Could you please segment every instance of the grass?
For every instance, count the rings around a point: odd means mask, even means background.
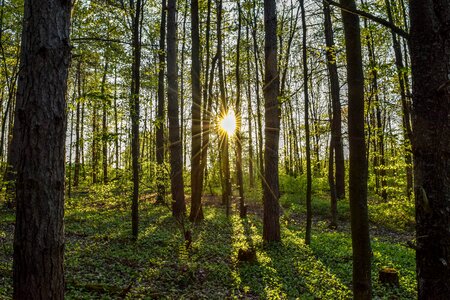
[[[351,239],[348,233],[328,230],[323,223],[315,222],[311,246],[305,246],[303,228],[300,224],[293,201],[281,219],[282,229],[282,243],[265,245],[262,241],[262,224],[259,215],[252,215],[243,220],[235,215],[227,219],[222,208],[215,205],[205,205],[205,221],[200,225],[192,228],[193,242],[190,249],[186,250],[181,232],[167,208],[162,206],[157,206],[147,199],[140,202],[140,235],[136,242],[131,240],[131,218],[126,195],[115,194],[110,190],[101,190],[78,196],[67,202],[65,218],[66,242],[65,259],[66,299],[225,299],[351,299]],[[414,254],[412,250],[398,244],[374,239],[372,243],[373,253],[373,280],[374,296],[383,299],[411,299],[416,297]],[[0,216],[0,236],[2,243],[0,250],[0,299],[10,299],[12,292],[12,230],[14,217],[11,211],[1,211]],[[400,288],[380,285],[376,279],[378,269],[383,266],[392,266],[400,271]],[[256,252],[256,262],[238,262],[237,253],[240,249],[254,248]],[[320,212],[322,205],[317,203],[316,210]]]

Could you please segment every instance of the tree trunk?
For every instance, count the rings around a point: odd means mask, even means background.
[[[74,181],[73,185],[75,188],[78,187],[79,183],[80,163],[80,131],[81,103],[80,105],[81,97],[81,58],[80,58],[77,65],[77,91],[76,110],[76,114],[75,147],[75,160],[74,177]]]
[[[306,45],[307,41],[307,29],[305,11],[304,4],[304,0],[300,0],[301,11],[302,27],[303,31],[302,40],[303,74],[304,84],[303,82],[304,96],[304,106],[305,128],[306,150],[307,183],[306,192],[306,207],[307,215],[306,220],[305,243],[309,246],[311,239],[312,211],[311,203],[312,183],[310,138],[309,117],[309,103],[308,80],[309,76],[308,72],[307,51]]]
[[[201,201],[202,191],[200,178],[202,174],[201,165],[201,148],[202,144],[201,129],[201,106],[202,108],[200,77],[200,49],[199,26],[199,9],[198,0],[191,0],[191,24],[192,46],[191,56],[192,64],[191,68],[192,92],[192,125],[191,168],[191,203],[190,220],[196,223],[204,219]]]
[[[335,165],[335,176],[333,176],[335,181],[336,194],[337,198],[341,199],[345,197],[345,165],[343,147],[341,121],[340,87],[336,59],[336,52],[333,34],[330,5],[324,0],[323,5],[325,24],[325,36],[327,51],[327,64],[331,88],[332,110],[331,137],[333,140],[332,144],[334,145]]]
[[[264,160],[265,166],[264,170],[263,199],[264,205],[263,228],[263,238],[265,242],[280,241],[280,229],[279,216],[280,212],[279,201],[278,155],[279,147],[280,111],[278,100],[279,92],[279,78],[277,62],[277,25],[276,0],[264,0],[264,17],[265,39],[265,83],[264,87],[265,109],[265,147]]]
[[[239,0],[238,0],[237,4],[238,12],[238,35],[236,47],[236,85],[237,89],[236,102],[235,112],[237,121],[236,136],[236,168],[237,182],[239,193],[239,205],[240,217],[245,217],[245,204],[244,193],[243,178],[242,155],[242,137],[240,129],[241,122],[239,121],[242,119],[241,106],[241,86],[240,67],[240,62],[241,30],[242,24],[241,9],[241,5]]]
[[[418,299],[447,299],[450,294],[450,155],[450,86],[449,81],[450,59],[450,0],[412,0],[410,4],[411,30],[410,40],[413,84],[413,143],[416,215],[416,232],[417,246],[416,255],[418,291]]]
[[[140,37],[141,11],[142,5],[141,0],[137,0],[135,6],[131,7],[134,12],[132,19],[132,36],[133,38],[132,43],[133,55],[132,70],[131,93],[130,106],[131,126],[132,124],[131,145],[132,166],[133,182],[132,209],[132,235],[135,240],[138,236],[139,213],[138,212],[139,185],[140,165],[140,155],[139,148],[140,144],[139,139],[139,125],[140,105],[139,101],[140,85],[141,42]]]
[[[183,175],[182,152],[182,144],[180,138],[179,111],[178,102],[178,79],[176,29],[176,0],[168,0],[168,7],[167,40],[167,44],[168,96],[168,107],[169,129],[170,153],[170,157],[171,173],[170,171],[172,198],[172,212],[174,217],[181,219],[186,211],[185,202]]]
[[[64,198],[66,115],[66,95],[68,70],[70,58],[69,30],[71,5],[71,1],[35,0],[24,2],[24,18],[22,34],[21,75],[18,82],[17,101],[12,146],[17,155],[16,200],[17,206],[14,242],[13,285],[13,299],[64,299],[63,255],[64,251]]]
[[[162,0],[161,18],[160,29],[159,51],[158,60],[159,58],[158,75],[158,93],[157,116],[156,145],[157,173],[157,195],[156,199],[157,203],[164,203],[165,199],[164,170],[164,126],[165,122],[164,109],[164,81],[165,59],[166,19],[166,0]]]
[[[108,147],[107,149],[108,143],[107,136],[108,132],[107,123],[107,115],[108,101],[107,96],[105,92],[106,80],[108,69],[108,59],[105,63],[104,73],[103,75],[101,91],[102,97],[102,158],[103,178],[103,182],[105,185],[108,181],[108,154]]]
[[[350,158],[349,179],[349,194],[351,217],[352,245],[353,251],[353,289],[354,299],[371,299],[371,252],[368,222],[367,199],[367,165],[364,126],[364,79],[362,66],[361,45],[359,17],[346,11],[342,10],[342,15],[344,27],[346,46],[348,93],[348,121],[349,143]],[[354,9],[356,5],[354,0],[340,0],[341,4]]]

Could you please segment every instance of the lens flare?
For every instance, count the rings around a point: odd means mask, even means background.
[[[236,128],[236,118],[235,114],[233,110],[229,110],[227,114],[221,118],[221,119],[219,123],[221,130],[227,133],[228,136],[232,136],[235,132]]]

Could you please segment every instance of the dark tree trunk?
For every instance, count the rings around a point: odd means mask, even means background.
[[[201,201],[202,191],[200,178],[202,174],[201,165],[201,148],[202,144],[201,129],[201,109],[202,105],[201,101],[200,66],[200,49],[199,26],[199,9],[198,0],[191,0],[191,25],[192,47],[191,56],[192,64],[191,68],[192,86],[192,125],[191,168],[191,203],[190,220],[196,223],[204,219]]]
[[[119,157],[120,147],[119,140],[120,142],[118,123],[117,101],[117,70],[115,67],[114,82],[114,115],[115,135],[115,152],[116,160],[115,158],[116,171],[118,171],[119,167],[119,162],[120,164]]]
[[[182,157],[182,144],[180,138],[179,111],[178,102],[178,79],[176,29],[176,0],[168,0],[168,7],[167,40],[167,44],[168,96],[168,107],[169,129],[170,153],[170,161],[171,169],[170,176],[171,180],[172,202],[172,212],[174,217],[181,219],[186,210],[185,204]]]
[[[346,11],[342,10],[342,15],[344,27],[346,46],[348,93],[348,124],[350,157],[349,180],[349,195],[351,215],[352,246],[353,250],[353,289],[354,299],[371,299],[371,252],[368,222],[367,199],[367,165],[364,126],[364,79],[362,66],[361,45],[359,17]],[[354,9],[356,5],[354,0],[340,0],[341,4]]]
[[[158,93],[157,116],[156,144],[156,156],[158,168],[157,177],[157,197],[156,199],[157,203],[164,203],[165,199],[164,170],[164,132],[165,117],[164,114],[164,81],[165,59],[166,19],[166,0],[162,0],[161,20],[160,27],[159,53],[158,57],[159,61],[158,72]]]
[[[345,198],[345,165],[343,147],[341,121],[340,85],[336,61],[336,52],[333,34],[330,5],[324,0],[325,36],[327,51],[326,50],[327,58],[327,64],[330,81],[331,90],[332,108],[331,137],[333,140],[335,160],[335,176],[333,176],[335,181],[336,194],[338,198]]]
[[[102,158],[103,178],[103,182],[105,185],[108,181],[108,157],[107,159],[108,153],[108,143],[107,136],[108,132],[107,123],[107,115],[108,101],[107,96],[105,92],[106,80],[108,69],[108,59],[105,63],[105,65],[102,83],[102,88],[101,92],[102,96]]]
[[[280,229],[279,216],[280,212],[279,201],[278,155],[279,147],[280,111],[278,100],[279,92],[279,78],[277,62],[277,25],[276,0],[264,0],[264,17],[265,39],[265,83],[264,87],[265,109],[265,150],[264,161],[265,165],[264,172],[263,197],[264,205],[263,228],[263,239],[268,242],[275,241],[280,241]]]
[[[240,217],[245,217],[245,205],[243,179],[242,154],[242,136],[240,130],[240,122],[237,122],[236,137],[236,163],[237,181],[239,193],[239,205]],[[237,120],[241,120],[241,90],[240,63],[241,28],[242,24],[241,19],[241,5],[239,0],[238,0],[237,4],[238,12],[238,35],[236,49],[236,84],[237,90],[235,111]]]
[[[17,101],[12,146],[17,155],[16,200],[17,205],[14,243],[13,284],[14,290],[13,299],[64,299],[63,257],[64,249],[64,186],[65,166],[66,98],[67,79],[70,56],[69,36],[71,1],[35,0],[25,1],[21,57],[21,74],[18,82]]]
[[[302,38],[303,76],[304,82],[303,86],[304,92],[304,106],[305,128],[306,150],[306,160],[307,176],[306,199],[306,207],[307,215],[306,220],[305,243],[309,246],[311,239],[312,211],[311,200],[312,187],[311,156],[310,136],[309,117],[309,103],[308,80],[309,76],[308,72],[307,49],[307,29],[305,11],[304,4],[304,0],[300,0],[301,12],[302,25],[303,33]]]
[[[74,177],[74,181],[73,185],[75,188],[78,187],[79,183],[80,165],[80,131],[81,103],[80,105],[81,97],[81,57],[77,65],[77,91],[76,110],[76,114],[75,147],[75,160]]]
[[[228,106],[228,102],[226,98],[224,73],[222,49],[222,0],[217,0],[217,48],[218,66],[219,76],[220,102],[220,111],[222,116],[225,116],[229,110]],[[225,131],[220,136],[220,153],[221,161],[222,183],[222,204],[226,205],[227,217],[229,214],[229,210],[231,194],[231,185],[229,163],[229,138]]]
[[[418,279],[418,299],[447,299],[450,294],[450,147],[450,86],[449,81],[450,59],[450,0],[411,0],[410,4],[411,34],[410,38],[413,86],[413,143],[416,215],[416,234],[417,244],[416,259]]]
[[[140,163],[140,153],[139,148],[140,144],[139,139],[139,125],[140,105],[139,101],[140,85],[140,72],[141,52],[140,35],[141,13],[142,4],[141,0],[137,0],[135,6],[131,5],[132,10],[134,10],[132,18],[132,38],[133,36],[132,44],[133,54],[132,71],[131,94],[130,105],[131,127],[131,147],[133,183],[132,206],[132,234],[134,239],[137,239],[138,233],[139,216],[138,210]],[[133,0],[130,2],[134,4]]]

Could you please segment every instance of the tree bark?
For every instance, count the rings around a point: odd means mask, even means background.
[[[264,205],[263,228],[263,238],[265,242],[280,241],[280,229],[279,216],[280,212],[279,201],[278,155],[280,122],[280,110],[278,101],[279,91],[279,78],[277,62],[277,40],[276,36],[277,26],[276,0],[264,0],[265,55],[265,83],[264,87],[265,109],[265,147],[264,160],[265,166],[264,170],[263,199]]]
[[[186,210],[185,204],[182,155],[182,144],[180,138],[179,111],[178,102],[178,79],[176,29],[176,0],[168,0],[168,7],[167,40],[167,44],[168,96],[168,107],[169,129],[171,177],[172,207],[173,216],[179,219],[183,217]]]
[[[446,299],[450,293],[450,146],[450,85],[449,81],[450,59],[450,0],[411,0],[410,5],[411,33],[410,43],[413,85],[413,144],[416,212],[416,231],[417,247],[416,254],[418,293],[418,299]]]
[[[66,118],[66,94],[68,70],[70,59],[70,46],[69,42],[71,1],[35,0],[24,2],[24,18],[22,34],[21,73],[18,83],[17,100],[12,145],[17,156],[16,199],[17,206],[14,242],[13,280],[13,299],[64,299],[63,255],[64,251],[64,193]]]
[[[141,51],[140,29],[142,4],[141,0],[137,0],[134,6],[134,0],[131,0],[131,8],[134,10],[132,18],[132,33],[133,43],[132,47],[133,51],[132,74],[130,107],[131,125],[131,145],[132,167],[133,186],[132,203],[132,235],[135,240],[138,236],[139,215],[138,213],[139,207],[138,208],[139,189],[140,167],[140,153],[139,149],[140,145],[139,138],[139,125],[140,105],[139,101],[140,85],[140,73]]]
[[[191,68],[192,92],[192,125],[191,168],[191,203],[190,220],[196,223],[204,219],[201,201],[202,189],[200,182],[200,177],[202,172],[201,167],[201,147],[202,143],[201,130],[201,110],[202,104],[201,95],[200,72],[200,48],[199,25],[199,9],[198,0],[191,0],[191,27],[192,49],[191,56],[192,64]]]
[[[351,217],[352,246],[353,250],[353,289],[354,299],[371,299],[371,252],[368,222],[367,199],[367,165],[364,126],[364,80],[362,64],[360,28],[359,23],[359,17],[343,10],[342,15],[344,27],[346,47],[348,93],[348,124],[350,157],[349,180],[349,193]],[[354,0],[340,0],[341,5],[355,9],[356,5]]]
[[[158,92],[157,117],[156,144],[156,156],[158,168],[157,177],[157,195],[156,199],[157,203],[164,203],[165,199],[164,170],[164,151],[165,153],[164,144],[164,126],[165,122],[164,109],[164,81],[165,59],[166,19],[166,0],[162,0],[161,18],[160,29],[159,52],[158,57],[159,61],[158,72]]]
[[[327,64],[331,89],[332,110],[331,133],[332,143],[334,147],[335,163],[335,176],[333,176],[335,181],[334,185],[336,190],[336,194],[337,198],[341,199],[345,197],[345,164],[343,146],[341,123],[342,123],[341,116],[340,89],[339,77],[337,68],[336,55],[331,16],[331,9],[328,3],[324,0],[323,4],[325,32]]]
[[[303,76],[304,81],[303,85],[304,93],[304,114],[305,128],[306,150],[306,160],[307,176],[306,199],[306,210],[307,214],[306,219],[305,242],[309,246],[311,239],[312,211],[311,200],[312,187],[311,154],[310,138],[309,115],[309,103],[308,80],[309,76],[308,71],[307,50],[306,46],[307,40],[307,29],[305,11],[304,4],[304,0],[300,0],[301,11],[302,27],[303,31],[302,42]]]

